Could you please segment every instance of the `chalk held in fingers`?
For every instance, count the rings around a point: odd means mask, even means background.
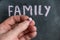
[[[32,18],[29,18],[30,21],[32,21]]]
[[[32,21],[32,18],[31,17],[26,20]]]

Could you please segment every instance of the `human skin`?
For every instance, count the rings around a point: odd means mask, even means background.
[[[16,15],[18,16],[14,16],[10,17],[0,24],[0,40],[30,40],[36,36],[37,34],[37,28],[36,28],[34,20],[30,21],[26,19],[30,18],[27,16],[22,15],[20,16]]]

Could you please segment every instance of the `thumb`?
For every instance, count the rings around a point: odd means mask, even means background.
[[[29,25],[30,21],[25,21],[19,24],[17,25],[19,26],[17,26],[12,30],[7,33],[9,35],[12,37],[13,36],[18,36],[19,34],[27,29]]]

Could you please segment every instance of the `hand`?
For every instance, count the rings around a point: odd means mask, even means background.
[[[37,34],[36,29],[37,31],[34,20],[30,21],[26,19],[30,18],[27,16],[22,16],[24,15],[20,16],[13,16],[7,19],[3,22],[0,24],[0,40],[30,40],[36,36]]]

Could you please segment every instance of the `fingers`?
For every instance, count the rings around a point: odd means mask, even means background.
[[[14,16],[10,17],[1,24],[12,25],[16,23],[14,22],[20,22],[20,16]]]
[[[15,22],[21,22],[21,20],[25,20],[28,19],[28,16],[22,16],[24,15],[20,16],[16,15],[18,16],[14,16],[10,17],[4,21],[4,22],[0,24],[0,34],[6,33],[8,31],[12,28],[16,26],[11,26],[13,25],[17,23]]]
[[[11,39],[11,37],[14,37],[17,36],[28,28],[28,31],[30,31],[31,33],[28,33],[28,35],[25,35],[26,37],[29,37],[30,36],[30,34],[32,35],[33,34],[33,32],[36,32],[36,29],[34,25],[35,25],[35,23],[34,20],[31,21],[26,21],[29,17],[28,16],[13,16],[9,18],[1,24],[1,26],[2,28],[0,30],[3,30],[1,31],[3,33],[7,32],[6,35],[9,35]],[[16,24],[18,22],[19,22],[18,25],[15,26],[11,31],[8,32],[7,31],[10,30],[12,26],[10,26]],[[32,38],[31,36],[30,38]],[[24,21],[24,22],[23,22]],[[3,32],[2,31],[3,31]],[[34,36],[33,36],[34,37]]]
[[[36,37],[37,33],[38,32],[30,32],[32,33],[28,33],[27,36],[29,36],[32,40],[32,38]]]
[[[29,33],[19,38],[21,40],[30,40],[36,36],[37,34],[37,32],[31,32],[33,33]]]
[[[28,16],[23,16],[25,15],[20,16],[16,15],[18,16],[13,16],[4,21],[2,24],[11,25],[15,24],[17,22],[21,22],[21,20],[25,20],[29,18]]]
[[[30,21],[25,21],[23,22],[19,24],[18,23],[18,27],[17,25],[14,29],[7,33],[9,35],[13,37],[17,36],[28,28]]]
[[[20,34],[19,35],[18,37],[20,38],[20,37],[29,32],[36,32],[37,30],[36,26],[35,25],[34,27],[35,23],[33,19],[30,23],[30,24],[27,30],[26,30]]]
[[[13,16],[9,18],[2,23],[1,22],[0,29],[0,34],[2,34],[6,32],[11,29],[11,25],[15,24],[15,22],[19,22],[20,20],[20,16]]]
[[[24,35],[32,32],[36,32],[37,30],[36,26],[30,26],[28,29],[18,35],[19,38]]]
[[[2,23],[0,24],[7,25],[12,25],[16,23],[17,22],[21,22],[26,20],[30,17],[22,15],[20,16],[16,15],[18,16],[13,16],[9,18]],[[32,19],[31,25],[34,25],[35,24],[33,20]]]
[[[37,31],[37,30],[36,26],[29,26],[28,30],[31,32],[33,32]]]
[[[33,19],[30,23],[30,27],[31,26],[35,25],[35,21]]]
[[[21,15],[21,22],[26,20],[30,17],[27,16]]]

